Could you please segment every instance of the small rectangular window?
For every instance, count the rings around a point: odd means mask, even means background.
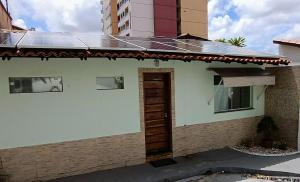
[[[10,77],[9,79],[9,83],[10,93],[32,93],[51,92],[63,92],[63,88],[62,77]]]
[[[96,80],[97,90],[109,90],[120,89],[124,89],[124,77],[120,76],[116,77],[97,77]]]
[[[228,112],[233,111],[250,109],[253,107],[252,104],[252,92],[253,88],[252,86],[238,87],[226,87],[222,84],[218,86],[218,82],[219,84],[221,80],[215,77],[214,84],[218,89],[215,95],[214,100],[214,105],[215,113]]]

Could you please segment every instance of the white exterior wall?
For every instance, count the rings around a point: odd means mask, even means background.
[[[149,37],[154,36],[154,17],[153,0],[132,0],[130,1],[131,5],[131,18],[132,24],[131,22],[132,27],[131,28],[132,32],[132,36],[139,37]]]
[[[83,61],[76,59],[50,59],[47,63],[35,58],[29,59],[17,58],[7,62],[0,62],[0,124],[0,149],[11,148],[76,140],[106,136],[140,132],[140,121],[138,75],[138,67],[154,68],[153,60],[138,61],[130,59],[119,59],[115,61],[109,61],[105,59],[90,59]],[[214,91],[213,77],[214,73],[206,70],[209,67],[223,66],[231,67],[236,66],[245,67],[245,65],[237,64],[210,64],[197,62],[185,63],[181,61],[160,62],[160,68],[175,68],[175,96],[176,126],[190,125],[257,116],[264,115],[264,94],[258,101],[256,98],[263,88],[258,86],[254,88],[253,100],[255,109],[251,110],[214,114],[214,101],[208,106],[207,101]],[[63,93],[43,93],[9,94],[8,77],[30,77],[46,76],[62,76],[64,89]],[[125,90],[96,90],[96,78],[100,76],[124,76],[125,84]]]
[[[118,20],[118,28],[119,28],[127,22],[125,21],[129,21],[129,24],[131,24],[131,4],[130,0],[129,0],[121,6],[117,12],[117,16],[118,16],[124,12],[127,7],[128,7],[129,12],[128,13],[126,16],[127,17],[124,17],[120,20]],[[127,34],[132,35],[132,31],[130,27],[132,25],[129,25],[129,28],[120,32],[119,35],[122,36],[126,36]]]
[[[118,14],[122,13],[125,9],[127,7],[129,7],[129,13],[128,17],[125,18],[119,22],[118,27],[122,26],[125,22],[125,21],[129,19],[130,20],[130,24],[131,26],[129,30],[124,31],[119,34],[121,35],[125,35],[129,33],[131,35],[129,36],[140,37],[150,37],[154,36],[154,17],[153,0],[131,0],[127,2],[118,10]]]
[[[285,56],[289,58],[293,61],[291,65],[295,65],[293,64],[299,65],[300,63],[300,48],[298,47],[289,46],[285,45],[279,45],[279,55]]]
[[[112,29],[111,24],[112,26],[111,16],[111,12],[110,1],[108,0],[102,0],[103,4],[102,10],[103,10],[102,18],[103,28],[103,32],[106,34],[112,34]]]

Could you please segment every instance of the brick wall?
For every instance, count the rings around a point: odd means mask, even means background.
[[[145,145],[145,138],[143,132],[139,133],[129,134],[91,139],[53,144],[19,148],[0,150],[0,158],[2,162],[5,173],[10,175],[9,181],[17,182],[30,181],[45,180],[97,171],[139,164],[146,162]],[[173,128],[173,156],[177,157],[209,150],[222,148],[228,146],[232,146],[240,143],[243,138],[255,137],[256,125],[260,118],[259,116],[254,118],[250,118],[194,125]]]
[[[130,134],[115,136],[69,142],[20,148],[3,150],[0,150],[0,154],[5,172],[10,175],[9,181],[32,181],[52,179],[62,177],[113,168],[138,164],[145,162],[144,136],[140,133]]]
[[[252,138],[256,136],[256,127],[261,117],[255,117],[249,118],[235,120],[225,121],[203,124],[193,125],[178,127],[174,128],[173,135],[173,156],[182,156],[214,149],[218,149],[223,148],[227,146],[234,146],[240,143],[243,139]]]
[[[299,102],[300,80],[300,66],[296,66],[294,67],[280,67],[268,68],[268,70],[274,73],[276,78],[276,82],[275,86],[270,86],[266,91],[266,96],[265,101],[266,99],[265,109],[266,115],[272,116],[279,128],[280,136],[287,140],[289,145],[297,149],[298,137],[298,131],[299,109]]]

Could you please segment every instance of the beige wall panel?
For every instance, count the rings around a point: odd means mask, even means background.
[[[205,38],[208,38],[208,30],[207,26],[209,25],[200,23],[187,22],[181,22],[181,30],[182,34],[184,34],[188,33],[193,35],[198,36]]]
[[[207,8],[208,0],[181,0],[181,8],[186,9],[191,9],[203,11],[207,11]]]
[[[183,156],[196,153],[214,149],[218,149],[223,148],[227,146],[233,146],[238,144],[244,139],[251,138],[256,136],[256,126],[261,117],[255,117],[251,118],[248,118],[236,120],[224,121],[206,124],[194,125],[184,126],[175,128],[173,132],[173,156]]]
[[[25,182],[54,179],[56,178],[102,170],[110,169],[118,167],[140,164],[145,162],[145,150],[144,135],[141,133],[136,133],[134,134],[130,134],[114,136],[68,142],[27,147],[12,149],[0,150],[0,157],[4,170],[9,176],[9,181],[16,182]]]

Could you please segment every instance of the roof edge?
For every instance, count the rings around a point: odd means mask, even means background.
[[[293,42],[289,42],[286,40],[273,40],[274,45],[275,44],[284,45],[296,47],[300,47],[300,40],[299,43]]]
[[[265,64],[279,65],[280,64],[287,65],[292,62],[288,58],[282,57],[275,58],[273,57],[268,58],[264,57],[247,57],[237,56],[219,55],[197,54],[186,53],[184,54],[168,52],[152,52],[144,51],[108,50],[75,50],[53,49],[29,49],[3,48],[0,52],[0,57],[2,57],[2,60],[10,60],[11,57],[35,57],[44,59],[53,58],[78,58],[86,60],[88,58],[106,58],[110,59],[125,58],[134,58],[138,60],[149,59],[159,59],[164,61],[173,60],[180,60],[185,62],[198,61],[207,62],[205,63],[218,62],[230,63],[234,62],[244,64],[251,63],[260,65]]]

